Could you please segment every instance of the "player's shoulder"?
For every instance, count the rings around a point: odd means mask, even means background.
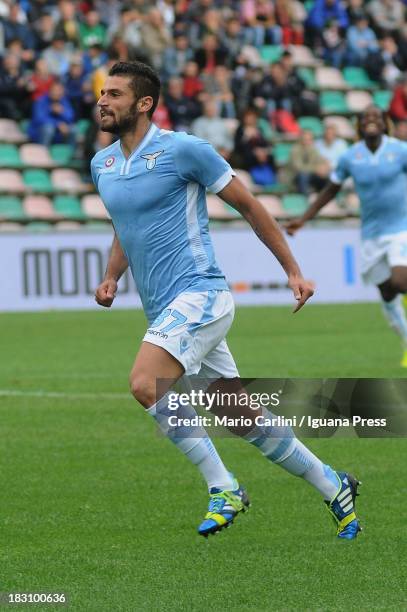
[[[407,148],[407,143],[396,138],[391,136],[387,136],[387,145],[391,147],[392,149],[401,151],[406,152]]]
[[[114,158],[115,154],[120,151],[120,147],[119,140],[117,140],[110,145],[100,150],[95,154],[91,160],[91,166],[99,165],[100,163],[104,163],[111,158]]]

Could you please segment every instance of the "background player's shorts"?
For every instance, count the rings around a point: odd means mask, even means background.
[[[379,285],[391,276],[391,268],[398,266],[407,266],[407,231],[389,235],[384,235],[374,239],[363,240],[361,252],[362,256],[362,277],[364,281],[369,284]]]
[[[237,368],[226,342],[225,337],[232,323],[234,315],[234,304],[230,291],[211,290],[203,292],[186,292],[181,294],[171,302],[148,328],[143,340],[163,348],[176,358],[183,366],[187,376],[191,375],[233,378],[238,376]]]

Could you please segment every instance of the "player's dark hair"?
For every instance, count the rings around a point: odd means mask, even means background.
[[[151,108],[147,113],[150,120],[157,106],[159,98],[161,85],[159,77],[151,67],[144,63],[136,61],[130,62],[118,62],[113,65],[109,71],[109,76],[124,76],[130,78],[130,86],[134,93],[136,100],[147,96],[151,96],[153,100],[153,104]]]
[[[379,107],[374,105],[369,105],[363,112],[358,115],[357,120],[357,135],[358,139],[362,140],[363,136],[361,124],[363,116],[368,110],[375,109],[380,110],[382,117],[385,127],[384,131],[386,135],[391,135],[393,130],[393,125],[388,113]]]

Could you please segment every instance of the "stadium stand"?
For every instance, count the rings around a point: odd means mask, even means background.
[[[269,151],[270,183],[256,183],[260,176],[252,159],[251,165],[234,149],[229,157],[240,178],[264,203],[276,218],[283,219],[302,212],[313,194],[298,194],[287,170],[291,152],[301,130],[310,130],[316,138],[321,138],[327,122],[335,124],[338,136],[350,143],[355,139],[354,115],[373,102],[385,111],[390,108],[394,91],[407,69],[407,45],[404,35],[383,30],[374,20],[367,2],[342,1],[344,11],[337,29],[341,53],[326,52],[332,20],[324,17],[323,2],[287,0],[284,8],[272,0],[231,2],[227,0],[132,1],[72,0],[0,0],[0,231],[44,231],[51,228],[63,231],[102,227],[110,221],[89,177],[89,160],[98,149],[109,144],[109,136],[99,131],[94,111],[101,84],[109,66],[118,60],[140,59],[154,65],[164,83],[162,101],[154,119],[160,127],[192,130],[192,121],[202,115],[204,101],[210,98],[216,101],[218,115],[234,138],[242,125],[241,120],[246,109],[254,109],[258,119],[257,128]],[[347,47],[347,31],[365,14],[379,44],[361,64],[355,65]],[[351,188],[323,210],[325,219],[351,218],[358,215],[359,203]],[[48,93],[54,82],[61,83],[55,112],[72,127],[67,130],[34,124],[36,108],[51,108],[55,102]],[[212,194],[208,199],[209,217],[216,221],[239,221],[241,215]],[[383,38],[389,50],[389,36],[397,52],[392,59],[380,51]],[[94,9],[98,15],[97,26],[90,32],[87,16]],[[371,70],[385,56],[389,72]],[[180,100],[172,99],[168,91],[181,90]],[[188,106],[189,114],[180,119],[181,105]],[[273,23],[262,18],[266,4]],[[149,18],[157,7],[161,17]]]

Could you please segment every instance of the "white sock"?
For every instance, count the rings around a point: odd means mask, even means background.
[[[334,470],[330,466],[326,465],[297,439],[291,427],[287,426],[265,426],[257,426],[248,434],[244,438],[258,448],[266,458],[278,465],[293,475],[300,476],[315,487],[323,496],[325,500],[331,500],[337,493],[340,485],[339,480]],[[276,419],[276,415],[263,408],[263,414],[267,420]]]
[[[168,406],[169,394],[173,406],[175,401],[173,392],[167,392],[157,403],[146,411],[155,419],[164,435],[174,443],[179,449],[192,463],[198,467],[207,483],[208,489],[233,490],[233,478],[224,465],[213,444],[204,428],[200,426],[195,427],[182,425],[178,426],[171,426],[168,421],[169,417],[177,417],[177,419],[190,419],[198,415],[190,404],[186,406],[178,404],[178,408],[170,410]]]
[[[382,309],[386,319],[391,327],[399,336],[402,340],[404,345],[407,347],[407,320],[405,310],[403,304],[401,295],[397,295],[394,299],[389,302],[382,301]]]

